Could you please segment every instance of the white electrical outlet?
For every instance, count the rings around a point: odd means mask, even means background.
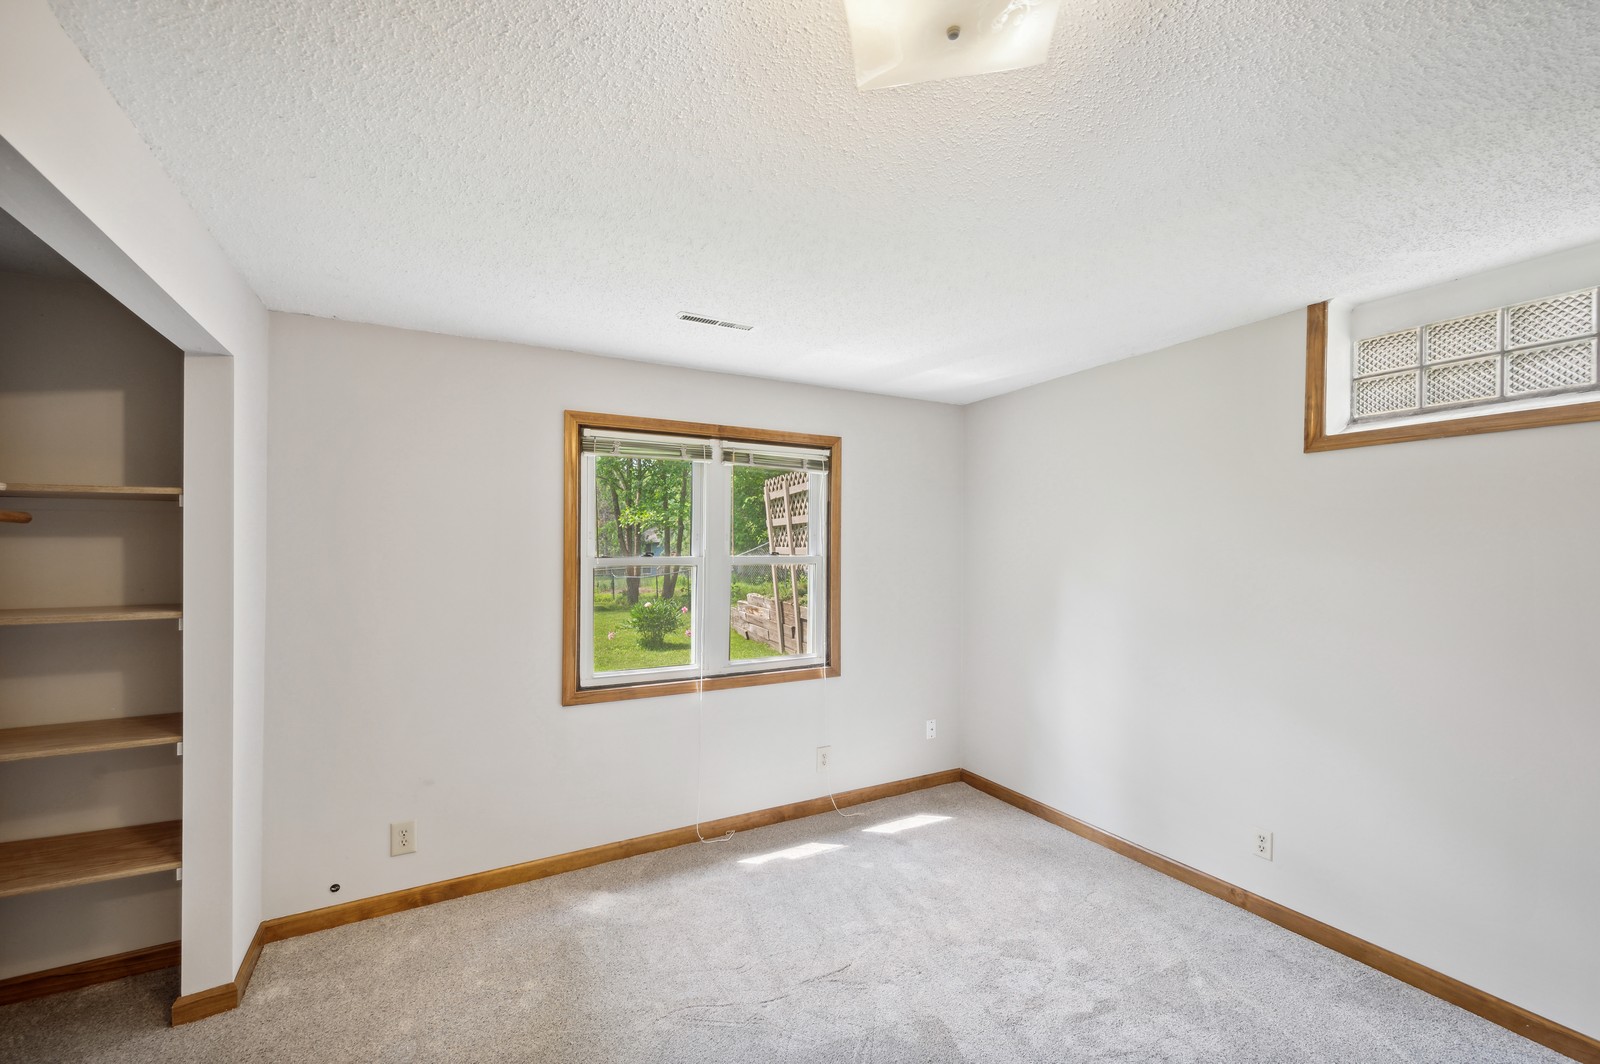
[[[937,721],[933,719],[926,720],[926,738],[931,740],[936,738],[937,730]]]
[[[1273,860],[1273,833],[1257,830],[1253,836],[1253,851],[1255,855],[1269,861]]]
[[[391,823],[391,856],[397,856],[416,852],[415,823],[409,821]]]
[[[831,753],[831,746],[821,746],[816,749],[816,771],[821,772],[825,771],[830,767]]]

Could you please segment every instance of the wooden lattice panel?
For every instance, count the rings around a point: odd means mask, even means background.
[[[770,552],[775,555],[809,554],[809,474],[798,471],[774,476],[765,482],[766,517]]]

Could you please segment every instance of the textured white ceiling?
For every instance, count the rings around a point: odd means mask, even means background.
[[[53,0],[59,18],[235,262],[271,308],[962,403],[1335,296],[1372,297],[1600,238],[1600,43],[1593,0],[1067,0],[1048,63],[1028,70],[858,93],[841,0],[409,0]],[[757,325],[749,334],[675,321],[681,310]]]

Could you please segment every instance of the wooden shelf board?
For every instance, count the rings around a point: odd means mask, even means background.
[[[81,833],[0,843],[0,898],[50,890],[175,869],[181,866],[181,820]]]
[[[176,604],[162,605],[146,605],[9,609],[0,610],[0,626],[129,621],[143,621],[182,618],[181,606]]]
[[[112,500],[136,500],[151,501],[176,500],[182,493],[182,487],[94,485],[2,483],[0,487],[0,497],[25,498],[66,498]]]
[[[182,714],[173,713],[0,729],[0,763],[21,760],[178,743],[182,738]]]

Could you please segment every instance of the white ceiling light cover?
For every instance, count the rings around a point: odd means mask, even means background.
[[[876,89],[954,77],[1018,69],[1042,63],[1046,60],[1060,0],[845,0],[859,89]]]

